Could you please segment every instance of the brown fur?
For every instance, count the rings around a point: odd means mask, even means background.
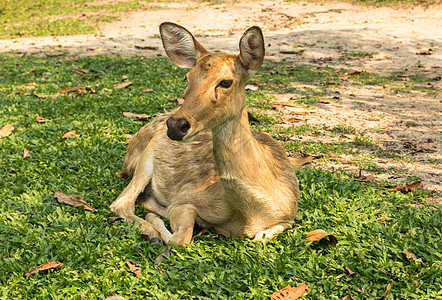
[[[244,87],[247,80],[260,66],[264,55],[262,34],[256,27],[250,29],[244,34],[240,44],[241,54],[237,56],[206,52],[187,30],[175,24],[165,23],[161,29],[163,41],[167,53],[174,63],[185,66],[195,65],[187,75],[189,84],[183,96],[185,100],[181,108],[160,116],[139,130],[130,141],[122,172],[133,179],[129,185],[111,206],[112,210],[128,221],[139,223],[141,231],[150,236],[160,236],[166,243],[181,244],[190,242],[194,223],[213,228],[225,236],[253,238],[257,241],[274,236],[292,225],[297,211],[297,201],[299,196],[298,181],[284,151],[278,143],[266,134],[251,132],[248,123]],[[181,142],[168,139],[166,122],[171,116],[174,120],[185,118],[191,126]],[[144,220],[134,215],[135,203],[137,198],[141,205],[155,214],[150,214]],[[169,219],[173,234],[169,231],[155,213]],[[234,80],[229,88],[220,87],[219,82],[226,79]],[[194,47],[188,48],[187,42]]]

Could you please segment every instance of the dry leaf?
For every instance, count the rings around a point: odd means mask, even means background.
[[[81,75],[83,75],[89,73],[89,70],[85,69],[77,69],[79,70],[75,70],[74,73]]]
[[[72,130],[66,133],[61,137],[64,139],[71,138],[75,138],[80,136],[80,135],[76,133],[76,130]]]
[[[347,295],[342,298],[339,300],[356,300],[358,299],[351,296]]]
[[[114,88],[119,89],[125,88],[133,84],[133,82],[126,82],[124,83],[116,84],[115,83]]]
[[[104,93],[107,92],[113,92],[113,90],[112,89],[104,88],[100,91]]]
[[[349,274],[350,277],[352,275],[356,273],[354,272],[349,268],[346,266],[345,267],[345,268]]]
[[[69,93],[77,91],[81,89],[81,87],[69,87],[67,88],[61,89],[56,93]]]
[[[360,182],[364,182],[373,181],[375,177],[374,176],[373,174],[368,174],[370,175],[366,175],[362,176],[362,175],[358,177],[357,178],[356,180]]]
[[[150,115],[144,114],[137,114],[129,112],[123,112],[123,115],[126,117],[134,117],[136,120],[141,121],[147,121],[150,117]]]
[[[34,82],[30,83],[26,85],[21,85],[17,87],[19,88],[23,88],[30,89],[35,88],[37,84],[35,83],[37,82]]]
[[[154,91],[153,89],[147,88],[148,89],[143,89],[142,92],[146,93]]]
[[[13,96],[17,94],[20,95],[29,96],[32,94],[23,92],[20,91],[16,91],[18,92],[13,92],[9,95],[12,96]]]
[[[297,122],[302,122],[306,121],[304,119],[300,119],[295,117],[289,117],[283,120],[284,125],[285,124],[291,124]]]
[[[308,286],[304,283],[302,283],[296,287],[291,287],[289,284],[287,287],[280,290],[272,294],[270,299],[273,300],[293,300],[301,298],[306,291],[308,291]]]
[[[385,300],[393,285],[393,282],[390,282],[387,286],[387,288],[383,295],[379,298],[376,300]]]
[[[337,155],[330,151],[326,153],[332,158],[335,159],[343,159],[341,157]]]
[[[117,296],[117,295],[115,296],[111,296],[106,298],[105,300],[125,300],[127,299],[121,296]]]
[[[48,121],[47,119],[38,115],[36,117],[36,121],[39,123],[44,123]]]
[[[42,265],[38,266],[31,271],[25,274],[27,276],[31,275],[35,273],[37,272],[35,271],[42,271],[52,269],[59,268],[63,266],[63,263],[56,261],[51,261],[53,262],[49,262]]]
[[[125,75],[123,75],[121,79],[123,81],[127,80],[129,78]]]
[[[82,207],[86,210],[92,211],[96,210],[89,204],[85,201],[81,195],[77,194],[72,194],[68,196],[57,190],[54,191],[54,196],[57,200],[60,203],[64,203],[71,206],[75,207],[79,207],[84,206]]]
[[[24,149],[23,159],[25,159],[31,156],[29,155],[34,153],[26,149]]]
[[[304,156],[296,158],[289,157],[290,162],[294,165],[299,166],[299,167],[312,162],[314,158],[313,156],[309,155],[305,156]]]
[[[335,246],[338,242],[337,238],[333,235],[332,235],[321,229],[317,229],[308,233],[306,239],[307,242],[312,242],[317,243],[323,239],[323,238],[328,236],[329,238],[329,244],[333,246]]]
[[[294,107],[298,107],[298,105],[291,103],[290,103],[274,102],[272,106],[273,109],[278,109],[285,106]]]
[[[136,278],[137,277],[141,276],[141,267],[137,265],[135,265],[132,261],[128,260],[127,259],[126,263],[129,268],[130,271],[135,274]]]
[[[7,136],[8,136],[13,132],[14,128],[15,127],[11,124],[7,124],[1,128],[0,131],[0,138]]]
[[[131,139],[133,136],[134,135],[128,134],[123,135],[128,139]]]
[[[399,191],[403,193],[404,194],[409,193],[409,192],[417,190],[421,183],[421,181],[417,181],[410,184],[405,184],[405,186],[398,186],[393,189],[388,190],[393,192],[395,191]]]
[[[414,262],[421,262],[421,263],[423,262],[421,258],[418,259],[415,254],[412,253],[407,251],[405,248],[402,253],[405,255],[407,259],[413,259]]]

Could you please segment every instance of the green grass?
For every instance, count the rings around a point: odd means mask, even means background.
[[[173,66],[165,59],[147,59],[139,57],[88,57],[72,60],[0,54],[0,127],[11,122],[15,127],[13,134],[0,139],[0,237],[0,299],[104,299],[113,294],[133,299],[267,299],[275,290],[305,282],[310,289],[301,299],[339,299],[346,295],[362,299],[376,299],[383,294],[388,283],[395,282],[387,299],[442,299],[442,231],[442,211],[426,204],[424,198],[429,192],[417,191],[406,195],[369,183],[356,182],[345,174],[314,169],[297,169],[301,191],[298,216],[294,227],[266,244],[254,243],[247,239],[214,238],[206,234],[196,239],[192,244],[171,249],[171,255],[158,266],[153,264],[163,247],[144,240],[133,225],[107,219],[114,214],[107,208],[129,182],[114,174],[120,172],[126,149],[126,134],[134,134],[143,124],[122,116],[123,111],[156,115],[177,105],[168,99],[180,97],[185,85],[182,79],[186,71]],[[267,132],[282,141],[288,151],[301,151],[308,143],[294,143],[288,139],[295,129],[278,129],[272,126],[273,118],[257,114],[264,122],[254,125],[255,129]],[[93,212],[60,204],[52,197],[55,189],[67,194],[79,193],[97,210]],[[336,247],[306,243],[304,239],[308,232],[320,228],[338,237],[339,243]],[[306,75],[296,75],[299,82],[312,82],[320,86],[321,81],[337,80],[338,74],[330,71],[304,69]],[[55,97],[40,98],[34,95],[56,95],[57,90],[78,85],[95,89],[95,94],[60,94]],[[252,108],[270,107],[270,97],[264,89],[259,93],[247,93]],[[56,260],[65,264],[61,269],[38,272],[30,276],[23,275],[38,265]],[[135,277],[124,264],[127,259],[141,266],[143,275]],[[322,129],[305,126],[296,129],[298,134],[320,134]],[[332,134],[355,133],[349,124],[330,129]],[[114,84],[120,83],[124,74],[134,84],[122,90],[113,89]],[[405,248],[424,261],[420,264],[407,260],[401,253]],[[80,137],[64,140],[61,136],[69,130],[76,130]],[[288,83],[288,74],[275,77],[275,82]],[[29,158],[22,160],[23,148],[34,152]],[[37,84],[33,90],[18,87],[32,82]],[[36,115],[51,120],[45,123],[36,123]],[[257,76],[257,82],[269,74],[263,69]],[[317,144],[318,151],[328,151],[330,146]],[[79,69],[88,69],[89,73],[81,75],[74,72]],[[349,276],[344,267],[350,268],[356,274]],[[11,94],[19,90],[33,95]],[[142,93],[144,88],[153,88],[154,92]]]
[[[119,13],[125,12],[142,8],[148,6],[149,0],[133,0],[119,1],[101,4],[91,0],[41,0],[37,1],[19,0],[2,0],[0,3],[0,39],[11,38],[35,36],[64,36],[69,35],[93,33],[97,32],[98,28],[102,23],[119,20]]]

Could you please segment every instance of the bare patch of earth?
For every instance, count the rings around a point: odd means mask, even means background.
[[[374,175],[376,180],[386,180],[395,184],[420,178],[424,189],[435,191],[437,196],[430,200],[439,204],[442,190],[442,169],[440,165],[442,157],[442,30],[442,4],[429,7],[381,8],[356,6],[340,2],[320,3],[278,1],[251,1],[219,2],[215,5],[196,1],[188,1],[176,3],[157,2],[151,8],[122,15],[121,21],[105,25],[98,34],[63,37],[26,38],[11,40],[0,40],[0,51],[28,54],[56,55],[68,52],[78,56],[104,54],[156,56],[164,55],[158,35],[158,27],[161,22],[168,21],[179,23],[193,32],[207,49],[236,53],[239,39],[244,30],[251,26],[258,25],[263,29],[266,39],[267,59],[282,60],[295,64],[349,69],[385,75],[399,74],[403,79],[403,91],[377,85],[357,85],[343,82],[328,89],[330,96],[337,95],[339,101],[326,104],[312,105],[308,110],[305,106],[280,108],[276,113],[282,116],[295,114],[300,111],[309,111],[302,116],[308,124],[322,126],[326,129],[339,125],[349,125],[357,129],[357,133],[375,142],[385,151],[405,156],[410,159],[391,160],[373,157],[372,161],[384,171]],[[359,155],[346,155],[338,162],[319,165],[320,167],[347,170],[356,169],[352,163]],[[412,75],[428,80],[422,83],[427,89],[406,89]],[[300,96],[295,94],[273,94],[274,101],[283,102]],[[306,135],[293,138],[322,140],[331,143],[335,137],[325,135],[319,138]],[[300,91],[311,87],[293,82]],[[337,139],[354,139],[356,135],[348,135]],[[363,154],[370,158],[370,150],[364,150]],[[299,126],[295,124],[280,124],[276,126]]]

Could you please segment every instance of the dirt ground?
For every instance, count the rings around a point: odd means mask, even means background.
[[[418,74],[430,79],[427,84],[440,92],[435,94],[416,91],[404,93],[369,85],[356,86],[343,84],[329,88],[330,95],[339,95],[340,101],[316,107],[306,117],[307,123],[328,128],[341,124],[351,125],[361,134],[379,142],[381,147],[387,151],[411,157],[412,162],[375,159],[376,165],[388,172],[375,174],[375,180],[386,180],[393,183],[411,182],[413,176],[422,178],[423,189],[435,191],[437,195],[427,200],[439,203],[442,190],[442,168],[436,161],[442,159],[442,98],[440,94],[442,87],[442,6],[380,8],[356,6],[341,2],[312,3],[278,1],[235,1],[231,3],[219,1],[216,5],[194,1],[182,1],[178,3],[155,3],[152,8],[123,15],[121,21],[105,25],[98,34],[63,37],[24,38],[12,40],[0,40],[0,52],[36,53],[55,56],[59,51],[69,51],[76,55],[110,54],[155,56],[164,55],[158,35],[158,25],[164,21],[171,21],[182,25],[194,33],[208,50],[220,50],[230,53],[236,53],[240,36],[250,26],[257,25],[262,28],[266,41],[267,59],[291,61],[295,64],[308,64],[368,71],[384,75],[402,73],[405,87],[409,77]],[[349,170],[356,167],[344,162],[353,158],[348,156],[340,163],[321,165],[321,167]],[[289,114],[306,108],[287,107],[279,110],[279,114]],[[275,101],[285,101],[298,95],[274,94]],[[299,55],[280,52],[304,50]],[[320,140],[329,142],[334,138],[324,135]],[[303,136],[298,138],[306,140],[313,137]],[[296,85],[300,89],[309,87],[305,85]]]

